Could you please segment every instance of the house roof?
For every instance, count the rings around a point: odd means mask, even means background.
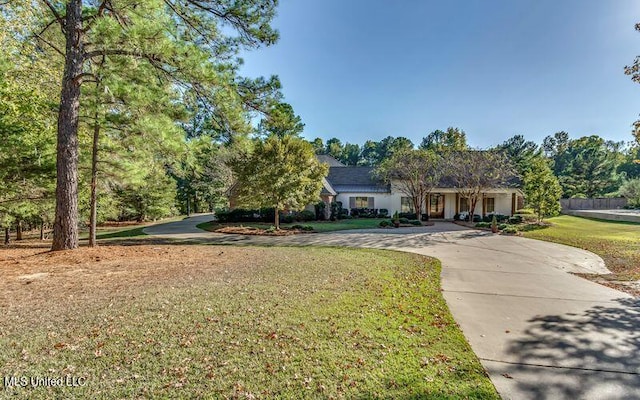
[[[390,193],[390,186],[377,179],[373,173],[375,168],[364,166],[335,166],[330,167],[328,175],[326,179],[336,192],[384,193]]]
[[[320,155],[316,155],[316,157],[320,163],[325,163],[329,165],[331,167],[344,167],[345,165],[333,157],[329,155],[326,155],[322,154]]]
[[[375,168],[367,166],[348,166],[343,164],[331,156],[327,155],[317,155],[318,161],[329,164],[329,170],[328,175],[323,181],[323,188],[321,194],[326,195],[336,195],[340,193],[391,193],[391,185],[387,184],[375,176]],[[451,177],[446,175],[441,177],[440,181],[436,187],[441,188],[456,188],[455,183]],[[517,176],[509,178],[504,188],[511,188],[515,189],[520,187],[522,183]]]

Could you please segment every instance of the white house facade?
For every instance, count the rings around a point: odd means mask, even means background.
[[[386,184],[376,179],[373,168],[360,166],[345,166],[329,156],[319,156],[320,161],[328,163],[330,167],[321,194],[322,200],[328,205],[332,202],[341,202],[343,208],[350,210],[354,208],[387,209],[390,216],[397,212],[414,212],[411,199],[393,184]],[[454,187],[442,184],[425,197],[423,204],[423,213],[427,215],[429,219],[453,219],[456,214],[469,211],[467,199],[460,195]],[[488,189],[477,202],[474,215],[501,214],[509,216],[515,214],[522,201],[522,191],[516,187]]]

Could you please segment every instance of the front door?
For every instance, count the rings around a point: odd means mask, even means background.
[[[429,207],[429,212],[430,218],[440,219],[444,218],[444,194],[435,193],[430,195]]]

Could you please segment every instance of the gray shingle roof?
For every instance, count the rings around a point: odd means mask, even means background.
[[[329,169],[327,180],[336,192],[352,192],[375,193],[390,193],[390,186],[374,177],[374,167],[358,166],[334,166]]]

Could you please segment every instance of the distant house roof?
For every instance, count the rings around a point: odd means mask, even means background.
[[[325,155],[323,154],[321,155],[316,155],[317,158],[319,162],[328,164],[331,167],[344,167],[345,165],[333,157],[329,155]]]
[[[373,174],[375,168],[363,166],[334,166],[330,167],[328,175],[326,179],[334,190],[339,193],[344,192],[373,193],[390,193],[390,186],[379,180]]]

